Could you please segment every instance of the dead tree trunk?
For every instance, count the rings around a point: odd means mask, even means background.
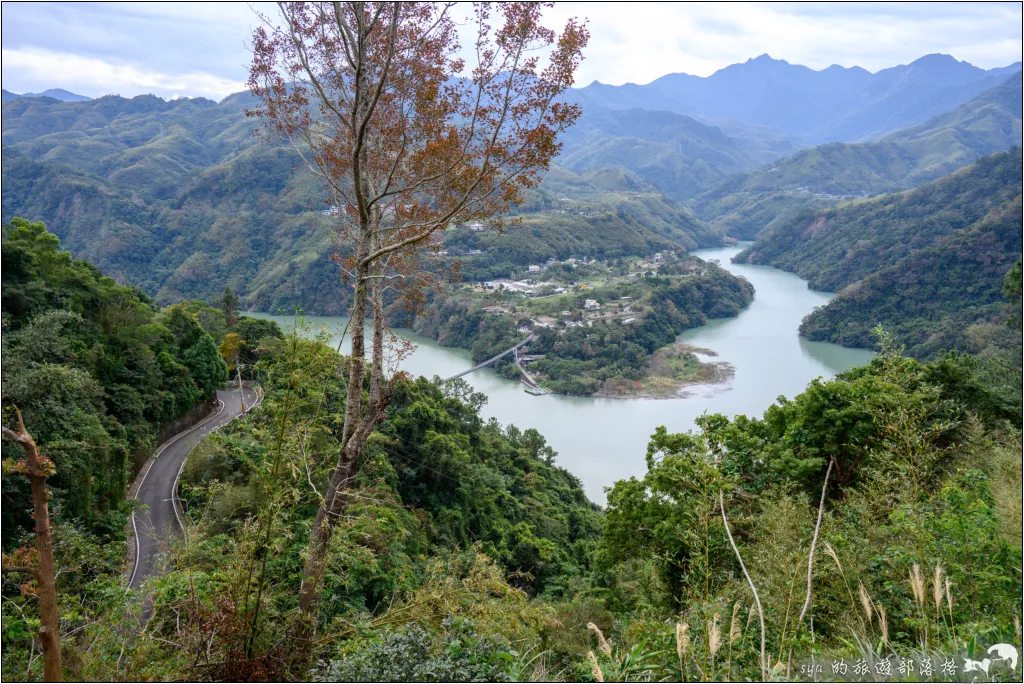
[[[21,445],[27,458],[14,464],[13,470],[27,476],[31,485],[36,530],[37,566],[32,573],[36,579],[41,624],[39,634],[43,653],[45,682],[63,682],[61,650],[59,637],[58,614],[54,574],[54,564],[46,482],[46,477],[55,473],[52,461],[39,455],[36,443],[25,428],[20,411],[16,410],[18,425],[17,433],[4,426],[3,435]]]

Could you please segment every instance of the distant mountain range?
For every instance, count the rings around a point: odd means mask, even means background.
[[[926,122],[888,135],[876,141],[863,143],[833,143],[806,149],[750,172],[734,175],[694,199],[691,204],[696,213],[718,230],[739,238],[750,239],[763,232],[769,232],[779,220],[784,220],[805,206],[822,206],[846,199],[911,188],[968,165],[983,156],[1022,145],[1022,77],[1019,71],[995,87],[967,102]]]
[[[586,108],[667,110],[716,125],[763,128],[777,135],[798,138],[805,146],[833,142],[855,142],[875,139],[893,131],[920,123],[967,101],[993,87],[1021,68],[1020,63],[986,71],[944,54],[932,54],[910,63],[872,73],[859,67],[832,66],[819,71],[762,55],[741,64],[730,65],[705,78],[684,74],[669,74],[645,85],[608,86],[597,82],[572,92],[575,99]]]
[[[49,89],[40,93],[29,93],[19,94],[13,93],[4,89],[2,92],[2,102],[4,103],[21,98],[49,97],[64,102],[75,102],[86,101],[92,99],[86,96],[79,95],[62,89]]]

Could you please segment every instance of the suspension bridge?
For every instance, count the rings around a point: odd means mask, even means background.
[[[539,386],[522,366],[518,351],[537,338],[532,332],[526,339],[510,348],[464,371],[443,380],[445,382],[467,375],[481,368],[489,366],[501,359],[511,354],[514,355],[516,364],[522,375],[524,383],[528,391],[534,394],[540,394],[549,392]]]

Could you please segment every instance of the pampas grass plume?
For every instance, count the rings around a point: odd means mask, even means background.
[[[600,649],[605,655],[610,657],[612,655],[612,651],[610,645],[605,638],[601,630],[593,623],[588,623],[587,627],[595,634],[598,640],[598,644]]]

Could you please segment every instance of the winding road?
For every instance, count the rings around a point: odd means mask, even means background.
[[[135,497],[143,507],[133,514],[132,522],[135,540],[135,560],[129,581],[129,588],[137,590],[148,578],[162,570],[170,536],[179,534],[182,528],[175,505],[177,481],[187,456],[203,437],[241,415],[243,411],[240,390],[236,387],[217,391],[219,409],[193,427],[172,437],[159,448],[156,458],[144,476]],[[245,385],[243,389],[246,409],[251,409],[260,400],[256,389]]]

